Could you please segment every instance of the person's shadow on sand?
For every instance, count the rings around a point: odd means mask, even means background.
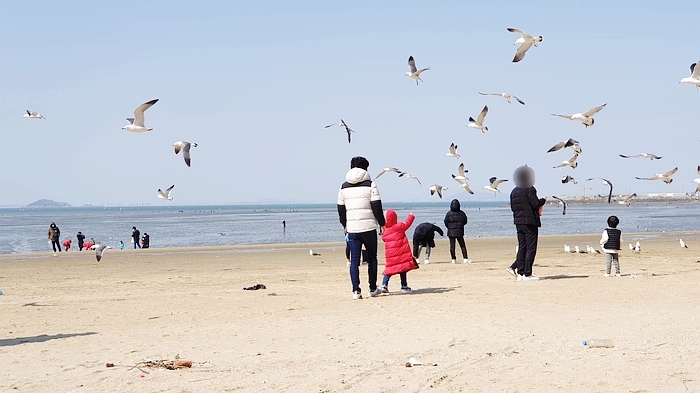
[[[553,276],[542,276],[541,275],[540,280],[549,280],[568,279],[582,279],[589,278],[589,276],[587,275],[555,275]]]
[[[44,342],[56,339],[61,339],[82,336],[86,336],[98,334],[95,332],[86,332],[84,333],[63,334],[49,335],[42,335],[26,337],[21,337],[9,339],[0,339],[0,347],[4,347],[13,346],[19,345],[27,343],[37,343]]]
[[[402,292],[402,293],[407,295],[430,294],[440,294],[454,291],[455,290],[454,286],[453,288],[439,287],[441,288],[426,288],[414,289],[409,292]]]

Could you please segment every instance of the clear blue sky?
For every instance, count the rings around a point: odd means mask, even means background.
[[[4,145],[4,164],[0,174],[0,205],[22,205],[44,197],[79,205],[87,203],[168,203],[155,199],[156,190],[173,184],[176,204],[244,202],[333,202],[353,154],[369,158],[373,177],[385,166],[397,166],[420,177],[424,185],[387,175],[377,180],[384,200],[431,200],[427,188],[432,182],[449,186],[448,197],[458,195],[462,200],[494,198],[482,188],[491,176],[510,178],[515,167],[526,164],[535,168],[541,194],[580,194],[582,186],[562,185],[558,179],[568,173],[578,179],[608,176],[621,192],[676,192],[692,190],[696,176],[700,95],[693,86],[678,83],[700,57],[697,16],[687,10],[692,4],[606,1],[578,2],[552,1],[512,2],[494,1],[479,5],[455,1],[309,2],[55,2],[39,1],[29,4],[18,2],[1,6],[0,119]],[[572,156],[569,151],[546,154],[548,147],[571,136],[581,141],[583,150],[577,170],[556,170],[551,167]],[[521,63],[511,63],[516,35],[505,31],[508,26],[546,37]],[[120,130],[136,106],[155,97],[161,100],[147,112],[146,124],[156,130],[142,135]],[[581,112],[607,102],[591,128],[549,114]],[[475,197],[459,191],[450,176],[462,161],[467,166]],[[172,150],[171,143],[183,139],[198,143],[189,169]],[[414,55],[419,67],[430,66],[420,87],[404,76],[408,55]],[[490,108],[487,135],[466,127],[468,116],[476,116],[486,103]],[[681,168],[672,185],[634,180],[677,167]],[[522,98],[528,105],[509,104],[500,98],[479,96],[477,91],[510,92]],[[340,128],[322,128],[342,117],[356,132],[350,146]],[[635,154],[643,151],[664,156],[660,161],[620,159],[617,154]],[[452,141],[460,145],[460,161],[443,156]],[[48,120],[22,119],[25,108],[41,112]],[[595,193],[607,192],[599,182],[589,182]],[[513,184],[502,184],[504,201]]]

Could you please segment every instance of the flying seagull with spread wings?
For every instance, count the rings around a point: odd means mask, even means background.
[[[562,214],[565,215],[567,210],[568,204],[566,201],[561,198],[557,196],[552,196],[552,198],[553,198],[559,201],[559,202],[562,206],[563,207]]]
[[[408,77],[416,81],[416,85],[418,85],[419,81],[423,82],[424,81],[420,78],[420,74],[430,69],[429,67],[421,69],[417,69],[413,56],[409,56],[408,63],[410,71],[405,74]]]
[[[96,244],[91,247],[95,250],[95,254],[97,262],[100,262],[103,256],[104,251],[107,249],[112,249],[112,247],[107,245],[104,245]]]
[[[577,168],[578,164],[577,160],[579,156],[579,154],[574,152],[574,156],[568,160],[564,161],[560,164],[552,168],[558,168],[560,169],[564,167],[569,166],[573,169]]]
[[[193,147],[198,147],[197,143],[192,143],[185,141],[178,141],[173,144],[175,154],[181,153],[179,152],[182,151],[184,160],[187,166],[190,167],[191,163],[190,149]]]
[[[571,120],[581,121],[584,125],[586,127],[592,126],[595,121],[593,115],[599,112],[608,104],[604,104],[599,106],[582,113],[566,114],[551,114],[554,116],[565,118]]]
[[[354,133],[355,131],[349,128],[342,118],[339,124],[330,124],[325,126],[324,128],[329,128],[335,126],[339,126],[343,128],[347,134],[348,139],[348,143],[351,143],[351,133]]]
[[[173,199],[170,195],[174,186],[173,184],[172,186],[163,191],[160,189],[158,189],[158,193],[157,198],[162,199],[169,200],[167,201],[172,201]]]
[[[691,75],[688,77],[683,78],[678,82],[681,83],[687,83],[692,84],[696,86],[696,92],[700,87],[700,68],[696,68],[696,63],[692,63],[690,66]]]
[[[561,181],[563,185],[564,184],[570,183],[570,182],[574,184],[578,184],[578,182],[572,177],[568,175],[567,175],[563,177],[562,177]]]
[[[575,152],[578,154],[582,153],[582,149],[580,147],[580,143],[576,140],[572,138],[569,138],[568,140],[560,142],[556,144],[547,151],[547,153],[554,152],[555,152],[564,148],[571,148]]]
[[[665,173],[661,174],[656,174],[650,177],[645,178],[635,177],[636,179],[641,180],[660,180],[667,184],[668,184],[672,183],[673,179],[670,177],[672,176],[678,171],[678,167],[675,167],[675,168]]]
[[[482,133],[485,133],[485,131],[488,131],[488,127],[484,126],[484,121],[486,116],[488,112],[488,106],[485,106],[482,110],[478,116],[476,120],[474,120],[471,116],[469,119],[469,123],[467,127],[476,129],[482,131]]]
[[[26,110],[26,112],[23,116],[23,118],[41,119],[45,119],[45,117],[40,113],[34,111]]]
[[[600,180],[604,183],[603,184],[608,186],[609,188],[608,203],[610,204],[612,201],[613,185],[610,180],[609,180],[602,178],[589,178],[585,180],[587,181],[596,180]]]
[[[451,157],[460,158],[460,156],[457,151],[458,150],[458,146],[456,144],[452,143],[451,144],[449,148],[449,152],[445,154],[446,156]]]
[[[145,126],[145,111],[157,103],[159,99],[154,99],[143,104],[137,107],[134,111],[134,118],[129,118],[125,119],[130,123],[121,129],[132,132],[139,133],[148,132],[154,129]]]
[[[619,201],[618,200],[618,204],[624,205],[628,207],[630,206],[631,199],[637,196],[637,195],[638,194],[634,193],[626,196],[624,196],[623,200]]]
[[[435,184],[434,184],[429,187],[430,194],[433,195],[434,195],[436,192],[441,199],[442,199],[442,195],[443,191],[448,189],[449,188],[445,187]]]
[[[492,177],[488,180],[490,184],[488,186],[484,186],[484,189],[494,193],[494,197],[496,197],[497,193],[498,193],[502,192],[498,189],[498,187],[501,183],[509,181],[506,179],[497,179],[496,177]]]
[[[401,172],[399,175],[400,178],[403,177],[410,179],[414,179],[420,184],[418,185],[422,185],[422,184],[418,178],[418,177],[415,176],[411,174],[405,172]]]
[[[502,97],[506,99],[508,103],[511,103],[511,99],[515,99],[518,102],[523,105],[525,105],[524,101],[523,101],[516,96],[503,92],[505,93],[487,93],[477,92],[481,95],[487,95],[498,96]]]
[[[474,194],[469,185],[466,178],[462,179],[459,179],[457,175],[456,177],[453,173],[452,177],[459,185],[459,187],[465,189],[468,193],[473,194]]]
[[[397,173],[399,174],[403,172],[400,169],[392,167],[386,167],[388,168],[384,168],[375,178],[375,180],[382,176],[383,174],[391,172]]]
[[[646,153],[640,153],[640,154],[628,156],[629,155],[624,155],[620,154],[619,156],[626,159],[635,158],[641,158],[650,159],[651,161],[660,159],[663,157],[652,154]]]
[[[533,45],[537,48],[537,44],[542,42],[544,38],[542,35],[536,36],[532,36],[520,30],[513,28],[507,28],[508,32],[516,33],[522,36],[515,41],[514,45],[520,45],[517,50],[512,62],[518,62],[522,60],[527,52]]]

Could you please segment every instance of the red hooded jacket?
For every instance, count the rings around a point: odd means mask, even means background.
[[[397,223],[397,215],[395,211],[391,210],[386,210],[386,221],[385,230],[382,239],[385,243],[385,256],[386,262],[385,269],[383,274],[390,276],[397,274],[404,273],[418,268],[412,253],[408,239],[405,233],[409,229],[413,222],[415,217],[411,214],[408,215],[406,221],[401,223]]]

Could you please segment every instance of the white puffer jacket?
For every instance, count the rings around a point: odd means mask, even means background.
[[[337,201],[339,216],[341,224],[345,227],[348,233],[361,233],[376,230],[378,226],[384,226],[385,222],[383,212],[380,195],[378,190],[375,184],[372,180],[368,172],[360,168],[353,168],[346,175],[346,181],[340,188]]]

